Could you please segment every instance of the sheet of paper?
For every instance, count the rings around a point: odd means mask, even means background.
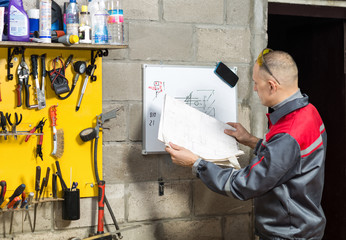
[[[218,165],[232,165],[233,167],[240,168],[236,156],[243,154],[234,138],[229,136],[224,133],[224,129],[232,129],[232,127],[227,124],[220,121],[185,104],[181,101],[177,100],[170,96],[165,95],[161,116],[158,135],[158,139],[168,145],[169,142],[176,144],[188,149],[205,160],[221,163]]]

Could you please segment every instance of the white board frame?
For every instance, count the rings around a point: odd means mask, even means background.
[[[157,139],[159,125],[164,93],[179,99],[185,100],[191,105],[223,122],[237,122],[237,86],[232,88],[221,80],[214,72],[215,66],[198,66],[176,65],[166,65],[142,64],[143,76],[143,110],[142,141],[142,155],[155,154],[162,154],[166,153],[164,144]],[[229,67],[233,72],[237,73],[237,67]]]

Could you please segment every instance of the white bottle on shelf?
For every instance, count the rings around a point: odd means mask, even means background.
[[[77,2],[76,4],[76,0],[70,0],[70,2],[66,10],[66,34],[69,35],[77,35],[78,37],[79,21],[79,8]]]
[[[123,9],[121,5],[121,1],[119,0],[109,0],[108,3],[108,11],[109,15],[108,20],[109,43],[111,44],[122,45],[124,44],[124,22]]]
[[[101,0],[99,0],[98,3],[98,8],[92,17],[92,43],[95,44],[108,44],[108,26],[107,28],[108,13],[105,6],[105,1]]]
[[[50,0],[40,0],[40,5],[39,16],[40,14],[39,21],[39,37],[41,41],[42,42],[47,43],[51,43],[51,13],[52,1]]]
[[[91,43],[91,22],[90,15],[88,11],[88,6],[82,4],[80,16],[79,31],[79,41],[80,43],[89,44]]]

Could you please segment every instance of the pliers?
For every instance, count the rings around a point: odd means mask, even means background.
[[[26,62],[25,63],[24,52],[22,55],[22,59],[17,69],[18,80],[18,84],[16,89],[17,95],[17,107],[23,106],[22,105],[22,99],[21,94],[23,86],[23,84],[25,85],[26,99],[26,103],[27,107],[31,107],[29,105],[29,89],[30,85],[28,85],[29,72],[29,68]]]
[[[2,133],[4,133],[4,139],[7,140],[7,127],[6,129],[7,122],[6,118],[2,111],[0,111],[0,118],[2,130]]]
[[[8,115],[8,113],[6,113],[6,118],[8,122],[12,127],[12,132],[14,136],[15,139],[17,139],[17,137],[16,132],[17,134],[16,126],[17,126],[21,123],[22,119],[22,114],[20,114],[20,118],[18,121],[18,115],[19,114],[15,113],[15,122],[12,123],[10,119],[11,118],[11,114]]]
[[[36,153],[36,157],[39,156],[43,162],[42,146],[43,140],[43,134],[39,136],[39,140],[37,144]],[[47,119],[45,121],[43,117],[42,119],[30,132],[30,133],[34,133],[37,129],[38,133],[43,133],[43,128],[45,123]],[[31,135],[27,135],[29,136],[26,136],[25,141],[26,142],[28,141]]]

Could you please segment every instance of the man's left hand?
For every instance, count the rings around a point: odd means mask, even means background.
[[[186,167],[192,167],[195,162],[199,157],[193,153],[189,150],[177,145],[173,144],[174,143],[169,143],[171,147],[171,148],[167,146],[165,149],[171,156],[172,162],[175,164]]]

